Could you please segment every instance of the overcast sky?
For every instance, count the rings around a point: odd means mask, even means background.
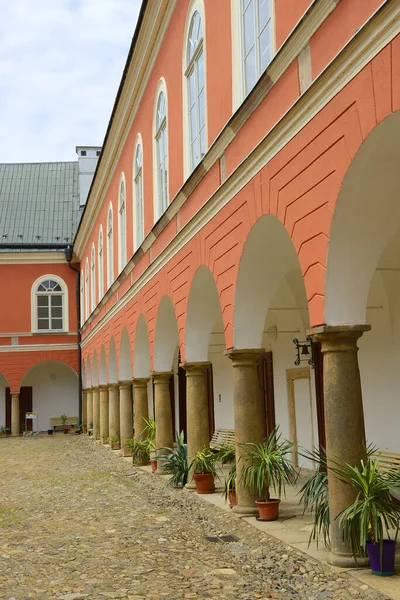
[[[0,0],[0,162],[31,162],[76,160],[75,145],[101,145],[103,141],[132,38],[141,2],[137,0]]]

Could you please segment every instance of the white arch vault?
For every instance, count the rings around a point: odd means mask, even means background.
[[[150,377],[151,368],[150,355],[150,349],[148,331],[144,315],[141,314],[138,320],[136,328],[134,351],[134,377],[139,378],[146,378]]]
[[[174,308],[171,300],[168,296],[164,296],[160,303],[157,315],[155,335],[154,360],[154,371],[169,371],[172,369],[174,358],[179,342],[178,328]]]

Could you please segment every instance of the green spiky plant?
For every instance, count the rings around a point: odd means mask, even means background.
[[[216,466],[216,456],[210,449],[206,448],[202,450],[197,452],[194,456],[190,462],[189,466],[189,470],[193,469],[194,474],[205,474],[209,473],[216,477],[217,477]]]
[[[330,547],[330,520],[328,490],[328,481],[326,457],[325,449],[321,448],[315,448],[311,451],[303,451],[298,454],[315,463],[316,469],[299,491],[300,497],[300,502],[304,507],[303,514],[307,511],[311,512],[314,516],[314,523],[310,535],[308,545],[315,540],[317,547],[321,534],[326,547]]]
[[[240,474],[240,481],[245,488],[255,490],[260,501],[267,502],[271,500],[270,489],[274,488],[280,498],[283,492],[284,495],[286,485],[294,485],[297,480],[298,474],[291,462],[291,454],[296,443],[283,439],[279,430],[277,426],[264,441],[257,443],[251,442],[239,444],[245,451],[241,458],[244,462]]]
[[[156,451],[160,451],[164,453],[160,455],[157,458],[162,461],[162,466],[164,471],[172,475],[169,480],[169,484],[176,488],[182,488],[186,485],[188,478],[189,466],[188,462],[187,445],[184,440],[184,431],[176,435],[176,448],[161,448]]]
[[[220,461],[222,465],[231,464],[230,469],[225,479],[224,486],[223,494],[222,494],[226,502],[228,499],[230,491],[236,491],[236,479],[237,475],[236,464],[236,444],[232,442],[224,442],[221,446],[216,454],[216,461]]]

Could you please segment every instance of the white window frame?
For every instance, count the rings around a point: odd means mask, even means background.
[[[96,257],[95,246],[92,242],[91,253],[90,278],[91,292],[91,311],[93,312],[96,306]]]
[[[243,20],[242,9],[242,0],[231,0],[232,30],[232,112],[234,113],[239,107],[247,96],[245,89],[245,71],[243,58],[244,54]],[[271,62],[276,52],[275,8],[275,0],[270,0],[271,8],[270,28],[271,40]]]
[[[168,103],[167,90],[165,81],[162,77],[158,84],[155,97],[153,121],[153,183],[154,197],[153,201],[154,211],[154,223],[159,219],[168,207],[169,203],[169,149],[168,126]],[[159,149],[159,142],[162,135],[165,135],[165,166],[167,183],[165,192],[165,195],[161,193],[160,184],[160,172]],[[164,94],[165,104],[165,117],[159,127],[157,127],[158,116],[158,106],[160,94]]]
[[[143,146],[141,134],[138,134],[134,148],[133,163],[133,183],[134,221],[133,225],[134,239],[134,252],[138,249],[142,243],[144,238],[144,169]],[[141,150],[141,167],[138,171],[136,162],[137,154],[139,146]]]
[[[127,262],[127,227],[126,212],[127,196],[126,183],[124,173],[121,173],[118,191],[118,258],[119,272],[122,272]],[[121,195],[122,185],[124,189],[124,199]]]
[[[113,208],[110,202],[109,207],[107,214],[107,226],[106,230],[107,234],[107,283],[109,289],[114,281],[114,229]],[[111,231],[110,228],[110,215],[111,217]]]
[[[87,320],[89,316],[90,312],[90,301],[89,294],[90,296],[89,285],[89,262],[88,258],[86,258],[85,267],[85,320]]]
[[[206,40],[206,24],[204,2],[203,0],[192,0],[187,16],[184,34],[184,43],[182,55],[182,66],[183,80],[182,84],[183,94],[183,144],[184,176],[186,180],[197,165],[192,166],[191,134],[189,116],[189,96],[188,75],[192,64],[198,57],[201,51],[203,53],[204,65],[204,90],[205,104],[204,108],[205,128],[205,146],[204,150],[206,155],[208,148],[208,104],[207,81],[207,63]],[[187,61],[188,53],[188,39],[193,16],[195,12],[198,12],[201,18],[202,26],[203,38],[201,46],[197,48],[194,56],[189,66]]]
[[[46,334],[69,332],[69,311],[68,288],[64,280],[58,276],[53,274],[45,274],[37,278],[33,284],[31,290],[31,329],[33,333]],[[61,294],[63,298],[62,307],[62,317],[63,325],[62,329],[52,329],[44,330],[38,328],[38,323],[37,318],[38,308],[37,297],[38,299],[37,289],[41,283],[47,280],[52,280],[59,284],[62,290]]]
[[[101,224],[99,228],[98,239],[98,292],[99,302],[103,298],[104,294],[104,246],[103,229]]]

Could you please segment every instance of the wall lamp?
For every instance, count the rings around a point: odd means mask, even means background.
[[[296,338],[293,339],[293,342],[296,348],[297,354],[296,360],[294,362],[295,366],[299,366],[301,362],[307,362],[314,369],[314,354],[313,341],[311,337],[312,336],[308,336],[305,341],[300,341]]]

